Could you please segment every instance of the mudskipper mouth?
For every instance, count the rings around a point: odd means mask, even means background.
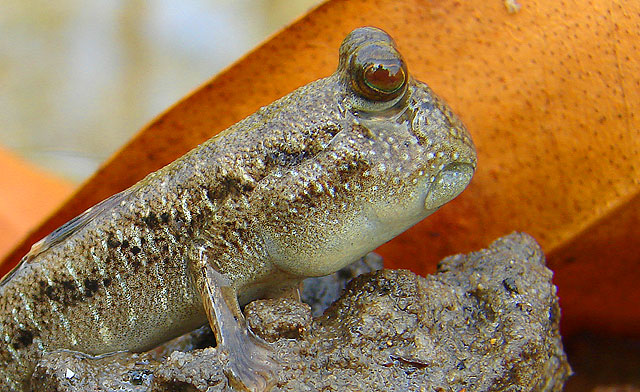
[[[451,200],[461,193],[468,185],[474,173],[474,169],[472,165],[464,163],[450,163],[439,172],[431,185],[424,204],[425,208],[429,210],[438,208]]]

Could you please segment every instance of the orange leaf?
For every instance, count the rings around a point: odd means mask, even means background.
[[[29,244],[96,202],[130,185],[236,121],[299,86],[332,72],[337,64],[337,48],[347,32],[360,25],[376,25],[395,37],[412,73],[446,99],[466,123],[476,143],[479,155],[479,169],[469,189],[442,210],[395,240],[379,249],[391,267],[409,267],[420,274],[433,271],[437,260],[448,254],[476,249],[513,230],[525,231],[537,238],[549,256],[549,264],[555,271],[563,308],[565,332],[585,328],[640,334],[640,289],[635,288],[640,277],[639,162],[640,64],[637,44],[640,40],[640,4],[634,2],[527,0],[518,13],[509,14],[501,1],[476,2],[409,0],[339,0],[329,1],[274,37],[152,122],[78,191],[76,195],[5,260],[4,271],[27,251]]]
[[[71,193],[73,188],[71,184],[52,176],[21,160],[2,148],[0,148],[0,257],[9,252],[12,246],[16,245],[17,239],[23,237],[48,214],[68,197]]]

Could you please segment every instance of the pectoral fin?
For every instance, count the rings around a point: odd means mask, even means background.
[[[277,364],[273,358],[273,353],[269,345],[250,331],[247,326],[246,321],[239,307],[236,290],[225,276],[214,269],[208,261],[206,249],[199,249],[199,262],[194,272],[205,310],[210,325],[215,335],[219,350],[225,351],[228,355],[229,361],[225,371],[231,385],[236,389],[254,392],[268,391],[275,384],[275,372],[277,368]]]

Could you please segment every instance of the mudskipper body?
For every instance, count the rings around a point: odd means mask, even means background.
[[[476,167],[476,153],[469,135],[459,120],[428,86],[412,78],[391,37],[377,28],[359,28],[348,35],[340,47],[338,70],[333,75],[306,85],[234,125],[172,163],[124,191],[100,203],[44,238],[25,256],[20,265],[0,282],[0,391],[27,391],[34,366],[44,353],[64,348],[94,355],[124,350],[144,351],[210,321],[220,349],[230,351],[227,373],[233,385],[257,391],[268,389],[275,376],[268,346],[248,332],[239,307],[253,299],[295,294],[298,283],[306,277],[329,274],[354,261],[423,219],[460,193],[468,185]]]

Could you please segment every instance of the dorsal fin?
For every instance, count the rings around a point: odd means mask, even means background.
[[[33,245],[30,250],[10,272],[1,279],[0,285],[9,280],[21,265],[31,260],[40,254],[62,242],[80,230],[104,211],[108,210],[117,205],[130,193],[128,189],[110,197],[95,205],[62,225]]]

